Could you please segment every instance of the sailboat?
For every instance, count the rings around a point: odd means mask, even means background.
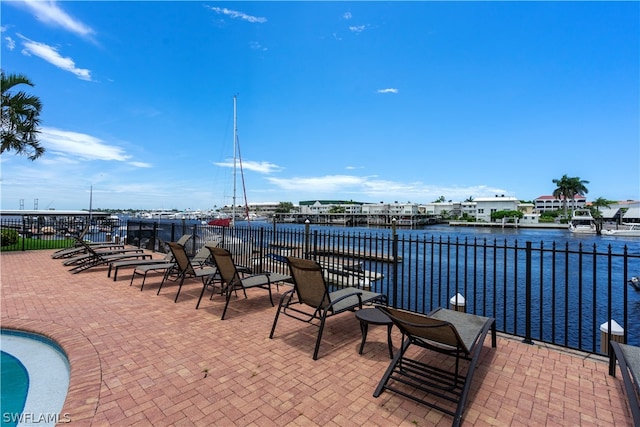
[[[234,94],[233,101],[233,150],[234,148],[233,157],[233,186],[232,209],[231,216],[221,216],[211,219],[207,224],[209,225],[227,227],[233,227],[237,216],[236,211],[236,203],[237,165],[240,165],[245,203],[245,213],[248,217],[248,206],[246,200],[246,191],[244,185],[244,176],[242,170],[242,165],[239,148],[239,143],[237,133],[237,96]]]

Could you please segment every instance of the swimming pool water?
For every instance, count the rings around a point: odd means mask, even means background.
[[[14,426],[18,423],[5,420],[4,414],[22,414],[26,401],[29,382],[29,377],[26,369],[22,363],[15,357],[3,351],[0,354],[0,365],[1,369],[0,376],[0,394],[2,403],[3,421],[3,425]]]
[[[1,427],[54,426],[58,421],[62,421],[69,416],[60,413],[68,390],[70,373],[69,362],[64,352],[56,343],[41,335],[20,331],[1,329],[0,338],[2,384],[0,399],[2,403]]]

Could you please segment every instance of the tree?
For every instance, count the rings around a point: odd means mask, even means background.
[[[444,203],[446,200],[444,196],[441,196],[432,203]]]
[[[563,201],[564,214],[566,218],[568,209],[567,204],[569,199],[571,199],[575,208],[575,196],[578,195],[584,196],[588,191],[585,185],[589,183],[589,181],[582,180],[578,177],[569,177],[565,174],[559,179],[553,179],[552,182],[558,186],[553,192],[553,196]]]
[[[569,179],[570,195],[575,209],[575,196],[577,195],[584,196],[588,193],[588,189],[586,188],[585,184],[589,184],[590,181],[582,180],[578,177],[573,177]]]
[[[293,203],[289,202],[279,202],[279,203],[275,210],[276,213],[290,213],[293,209]]]
[[[599,218],[601,215],[600,208],[609,208],[611,204],[617,203],[614,201],[608,200],[604,198],[600,197],[596,198],[591,204],[592,208],[595,208],[595,213],[594,217]]]
[[[45,150],[40,144],[37,138],[39,132],[40,114],[42,106],[39,98],[21,91],[12,94],[11,90],[16,86],[22,84],[33,86],[32,82],[25,76],[21,74],[6,74],[1,70],[0,82],[1,88],[1,134],[0,155],[6,151],[14,151],[18,154],[25,155],[31,160],[35,160],[43,154]]]
[[[567,201],[570,196],[570,178],[565,174],[559,179],[553,179],[552,181],[557,187],[552,194],[556,199],[562,199],[563,208],[565,217],[567,216]]]

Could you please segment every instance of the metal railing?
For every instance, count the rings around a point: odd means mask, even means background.
[[[521,337],[527,343],[542,342],[593,353],[607,353],[607,337],[640,346],[640,329],[634,320],[640,308],[640,294],[628,285],[629,277],[640,274],[640,254],[630,252],[626,246],[615,250],[610,246],[604,247],[510,240],[399,235],[393,230],[343,232],[330,229],[289,228],[237,226],[233,229],[195,224],[131,220],[110,230],[110,237],[155,250],[163,250],[162,242],[178,240],[185,233],[193,236],[187,244],[188,252],[192,254],[208,241],[230,249],[236,263],[249,266],[255,271],[281,271],[287,268],[284,256],[310,257],[321,262],[333,286],[351,285],[370,288],[387,296],[390,305],[425,314],[437,307],[447,306],[484,316],[495,317],[498,331]],[[107,235],[94,236],[98,241]]]

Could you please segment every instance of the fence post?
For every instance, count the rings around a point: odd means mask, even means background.
[[[151,244],[152,252],[155,251],[156,243],[157,239],[158,227],[158,222],[154,222],[153,227],[153,233],[151,241]]]
[[[392,231],[392,258],[393,262],[392,289],[393,301],[392,299],[391,306],[393,307],[397,307],[398,294],[397,296],[398,290],[398,238],[397,234],[396,225],[397,221],[395,217],[391,219]]]
[[[531,305],[532,281],[532,241],[526,241],[526,254],[525,269],[526,273],[525,290],[525,337],[522,343],[533,344],[531,337],[532,308]]]
[[[310,240],[310,220],[307,218],[305,221],[305,241],[303,253],[303,258],[308,259]]]

